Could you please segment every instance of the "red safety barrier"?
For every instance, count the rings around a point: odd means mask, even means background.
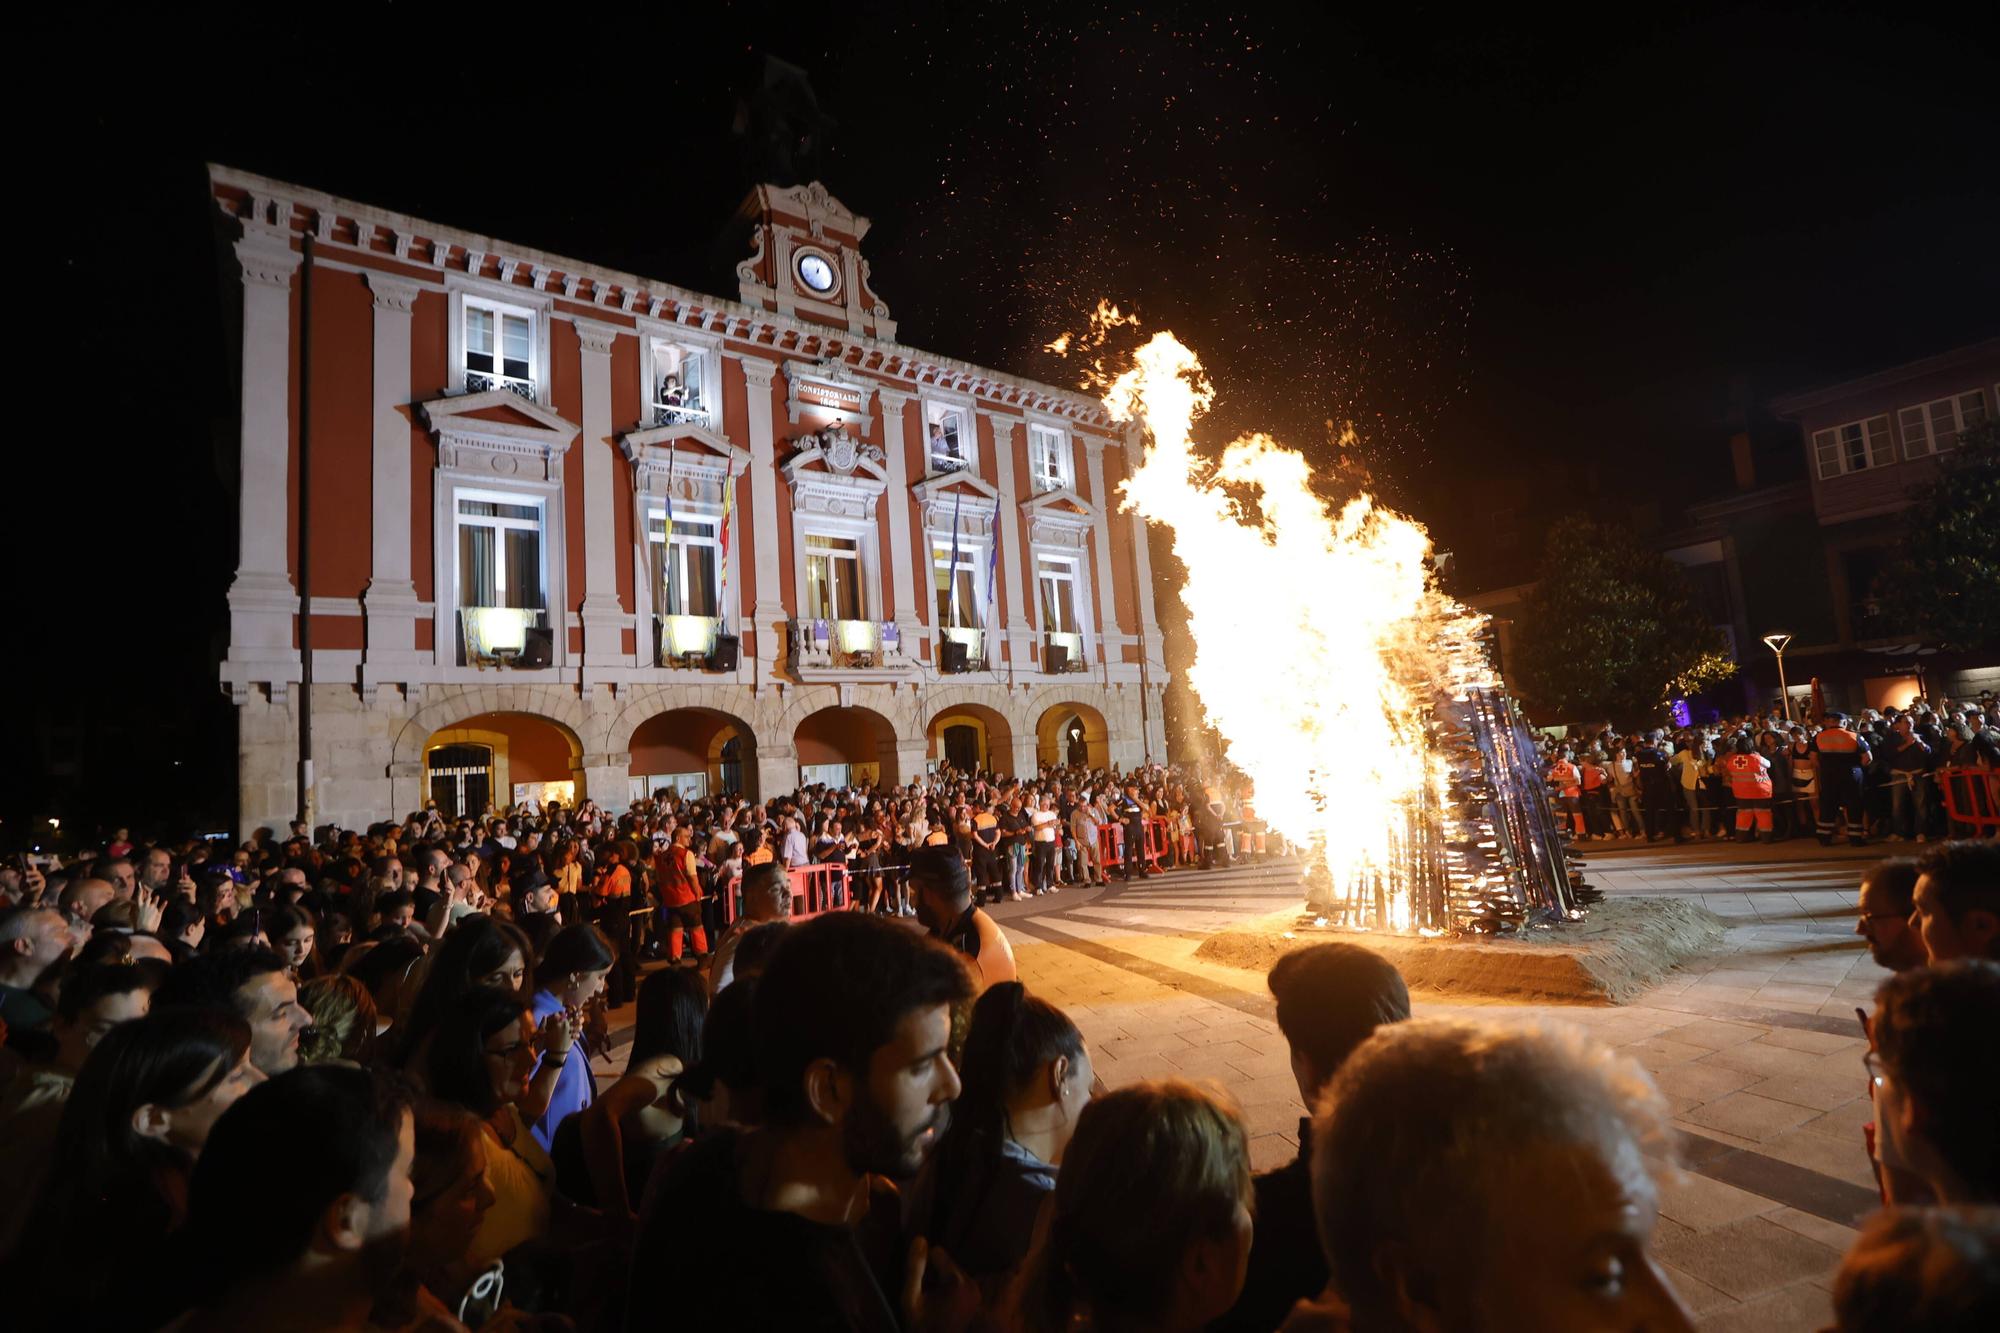
[[[1983,835],[2000,834],[2000,772],[1983,768],[1967,767],[1940,768],[1935,774],[1946,812],[1957,823],[1970,825]]]
[[[1164,873],[1161,863],[1168,853],[1172,836],[1170,822],[1162,817],[1154,816],[1147,818],[1145,826],[1145,843],[1142,854],[1148,873]]]
[[[814,864],[790,869],[793,902],[792,919],[797,920],[834,910],[845,910],[852,906],[851,897],[847,891],[847,873],[844,864]]]
[[[1106,823],[1098,825],[1098,834],[1100,873],[1108,878],[1112,868],[1123,863],[1123,832],[1121,824]]]

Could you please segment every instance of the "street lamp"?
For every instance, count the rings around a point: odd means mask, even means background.
[[[1789,695],[1783,668],[1783,652],[1794,636],[1786,633],[1774,633],[1763,636],[1763,642],[1772,649],[1776,657],[1781,691],[1781,703],[1786,723],[1790,724]]]

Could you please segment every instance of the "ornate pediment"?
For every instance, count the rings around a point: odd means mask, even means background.
[[[1030,542],[1038,546],[1081,549],[1086,547],[1096,518],[1096,509],[1069,487],[1037,494],[1019,505],[1028,521]]]
[[[581,429],[554,411],[501,389],[445,397],[420,404],[420,412],[438,438],[440,466],[473,473],[547,481],[558,480],[561,459]]]
[[[992,533],[999,506],[998,487],[969,472],[954,472],[924,479],[910,488],[918,500],[925,529],[936,532],[949,531],[955,524],[963,535],[969,538],[984,538]]]
[[[794,510],[803,513],[818,513],[851,518],[872,518],[876,502],[887,488],[887,469],[882,451],[842,430],[832,429],[795,438],[796,451],[780,466],[790,485]]]
[[[948,506],[954,491],[963,491],[966,503],[978,502],[997,506],[1000,494],[997,487],[969,470],[961,470],[929,476],[911,485],[911,491],[923,504],[942,499]]]
[[[751,458],[748,453],[705,427],[687,422],[626,433],[619,437],[620,447],[634,467],[635,489],[642,494],[663,495],[670,492],[677,498],[721,504],[723,487],[731,477],[745,473]]]

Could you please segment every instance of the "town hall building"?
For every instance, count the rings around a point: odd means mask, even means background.
[[[466,814],[524,799],[592,800],[614,812],[656,789],[774,796],[814,782],[907,784],[940,763],[1025,776],[1046,762],[1128,766],[1163,757],[1165,679],[1143,520],[1118,510],[1117,484],[1139,465],[1139,437],[1092,397],[904,346],[859,247],[870,225],[817,185],[756,188],[742,206],[753,237],[734,299],[715,297],[215,166],[209,177],[240,289],[240,541],[221,682],[238,708],[240,829],[283,825],[297,814],[353,828],[425,805]]]

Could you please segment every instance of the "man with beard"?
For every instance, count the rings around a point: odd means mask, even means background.
[[[196,1310],[173,1326],[176,1333],[223,1333],[236,1330],[341,1330],[363,1328],[376,1297],[391,1289],[401,1266],[411,1217],[414,1126],[408,1102],[386,1080],[371,1071],[331,1065],[297,1069],[254,1087],[219,1117],[196,1164],[189,1191],[188,1253],[210,1257],[189,1266],[201,1276]],[[273,1163],[285,1164],[274,1186]]]
[[[954,1007],[973,993],[964,964],[950,950],[886,918],[842,911],[788,928],[758,982],[754,1000],[754,1045],[764,1086],[764,1118],[757,1127],[707,1133],[665,1165],[643,1216],[633,1260],[627,1328],[759,1328],[876,1333],[954,1327],[978,1296],[942,1255],[928,1253],[921,1240],[904,1245],[894,1180],[912,1179],[941,1135],[961,1085],[947,1052]]]

